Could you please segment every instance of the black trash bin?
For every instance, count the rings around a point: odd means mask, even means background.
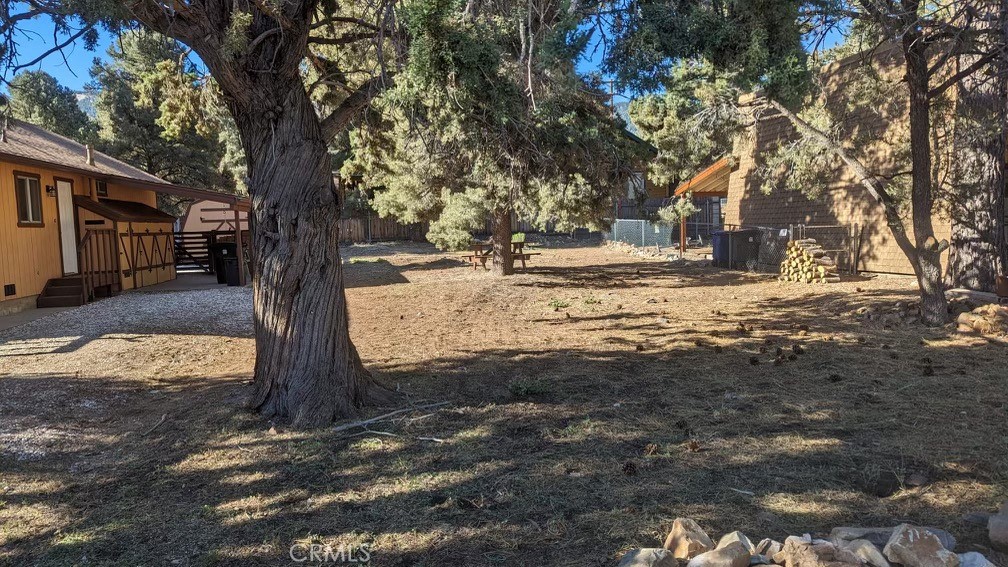
[[[731,237],[729,246],[730,250],[730,258],[731,268],[742,270],[755,270],[757,266],[759,258],[759,252],[762,235],[762,231],[758,229],[745,229],[731,232]]]
[[[227,268],[225,263],[228,258],[233,258],[237,266],[237,248],[235,243],[223,242],[217,242],[209,246],[209,250],[215,274],[217,279],[217,283],[222,284],[229,283],[227,277]]]
[[[240,286],[239,273],[239,264],[236,256],[233,255],[224,257],[223,261],[224,267],[224,271],[226,275],[226,282],[228,286]]]

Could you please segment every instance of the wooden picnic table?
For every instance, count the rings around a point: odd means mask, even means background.
[[[488,269],[486,265],[488,259],[492,258],[492,244],[476,242],[470,245],[471,254],[465,256],[472,265],[474,270],[481,266],[485,269]]]
[[[542,254],[539,252],[521,252],[517,253],[512,253],[511,259],[513,268],[515,260],[521,262],[522,269],[526,269],[526,262],[531,259],[532,256]]]
[[[469,248],[471,253],[464,257],[472,264],[474,271],[480,267],[487,269],[487,260],[491,259],[493,255],[493,243],[488,243],[476,242],[471,244]],[[535,255],[542,254],[538,252],[524,252],[524,242],[511,242],[511,260],[513,269],[515,261],[520,261],[522,269],[527,268],[527,262]]]

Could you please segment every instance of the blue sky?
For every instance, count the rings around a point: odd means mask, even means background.
[[[89,71],[95,57],[107,59],[107,48],[116,38],[112,35],[103,31],[99,42],[94,51],[86,50],[82,43],[68,47],[65,52],[66,61],[58,54],[51,55],[31,69],[42,69],[52,75],[63,85],[77,91],[83,90],[90,81]],[[24,26],[25,34],[17,39],[21,62],[30,61],[52,46],[52,26],[48,19],[36,18]],[[579,63],[578,70],[584,74],[598,69],[603,55],[602,48],[593,52],[589,51],[588,56]],[[624,97],[617,96],[617,102],[628,100]]]
[[[75,90],[82,90],[90,80],[89,70],[95,57],[105,57],[107,48],[113,38],[108,34],[103,32],[100,43],[94,51],[87,51],[82,43],[69,46],[64,53],[66,60],[57,53],[49,56],[32,68],[44,70],[55,77],[63,85]],[[53,28],[51,22],[46,18],[35,18],[23,26],[24,32],[17,40],[20,60],[24,62],[30,61],[53,46],[52,34]]]
[[[64,52],[65,59],[58,54],[51,55],[32,68],[47,71],[63,85],[80,92],[91,81],[89,71],[95,58],[106,58],[108,45],[116,38],[103,30],[99,42],[93,51],[86,50],[82,43],[70,46]],[[52,24],[47,18],[36,18],[24,26],[24,33],[18,39],[21,61],[29,61],[52,46]],[[599,69],[604,52],[602,46],[595,49],[590,48],[577,67],[579,72],[588,73]],[[826,38],[826,48],[842,40],[841,33],[833,32]],[[627,102],[630,98],[617,92],[616,102]]]

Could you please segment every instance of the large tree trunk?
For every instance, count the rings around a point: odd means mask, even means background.
[[[996,276],[1008,268],[1005,246],[1004,216],[1005,168],[1005,132],[1008,92],[1004,83],[1008,64],[1003,56],[999,56],[991,64],[964,78],[957,87],[958,95],[956,137],[955,186],[953,218],[952,253],[949,259],[949,280],[952,287],[994,292]],[[1008,2],[997,4],[981,4],[985,15],[999,21],[999,8],[1003,10]],[[960,68],[967,68],[976,62],[978,55],[960,57]],[[996,49],[1003,38],[991,38],[983,46],[988,49]]]
[[[1000,56],[994,63],[964,78],[958,86],[957,122],[955,135],[954,200],[952,209],[953,227],[949,264],[949,282],[951,286],[991,292],[995,290],[995,278],[1006,268],[1004,222],[1005,158],[1006,91],[1003,70],[1006,60]],[[960,66],[969,66],[975,57],[962,60]]]
[[[327,424],[337,417],[353,415],[366,402],[388,400],[389,392],[376,384],[363,366],[349,335],[347,307],[338,245],[341,204],[332,177],[327,141],[347,128],[352,117],[370,102],[382,80],[376,76],[360,85],[328,116],[321,120],[304,87],[302,72],[317,2],[293,0],[263,3],[205,2],[180,2],[178,11],[165,8],[165,3],[142,0],[131,0],[125,4],[144,25],[188,44],[208,66],[236,123],[247,159],[249,192],[252,203],[250,216],[256,358],[252,405],[267,417],[306,427]]]
[[[912,188],[911,192],[912,220],[916,253],[915,271],[921,294],[921,312],[923,321],[930,325],[944,324],[948,319],[947,305],[942,278],[940,247],[935,237],[932,220],[934,200],[933,193],[929,88],[928,61],[928,49],[920,33],[913,25],[903,34],[903,47],[907,69],[906,80],[909,92],[909,119],[912,166]],[[915,18],[917,2],[904,2],[904,8]]]
[[[492,230],[493,252],[492,270],[495,275],[503,276],[513,274],[513,263],[511,249],[512,230],[511,225],[511,212],[508,208],[495,209],[492,215]]]
[[[248,157],[249,192],[253,203],[251,215],[256,360],[252,403],[264,416],[291,422],[298,427],[322,426],[337,417],[353,415],[361,405],[386,393],[373,383],[349,337],[348,315],[338,243],[341,202],[333,181],[329,154],[314,107],[299,83],[283,88],[272,87],[274,92],[261,93],[264,100],[274,100],[275,113],[234,113]]]

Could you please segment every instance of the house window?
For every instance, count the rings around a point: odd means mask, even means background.
[[[40,182],[39,178],[20,174],[15,174],[15,189],[16,193],[19,225],[43,225],[42,212],[42,204]]]
[[[95,180],[96,192],[97,197],[108,197],[108,189],[107,182],[103,180]]]
[[[643,174],[636,172],[630,174],[627,180],[628,199],[636,199],[646,195],[646,186]]]

